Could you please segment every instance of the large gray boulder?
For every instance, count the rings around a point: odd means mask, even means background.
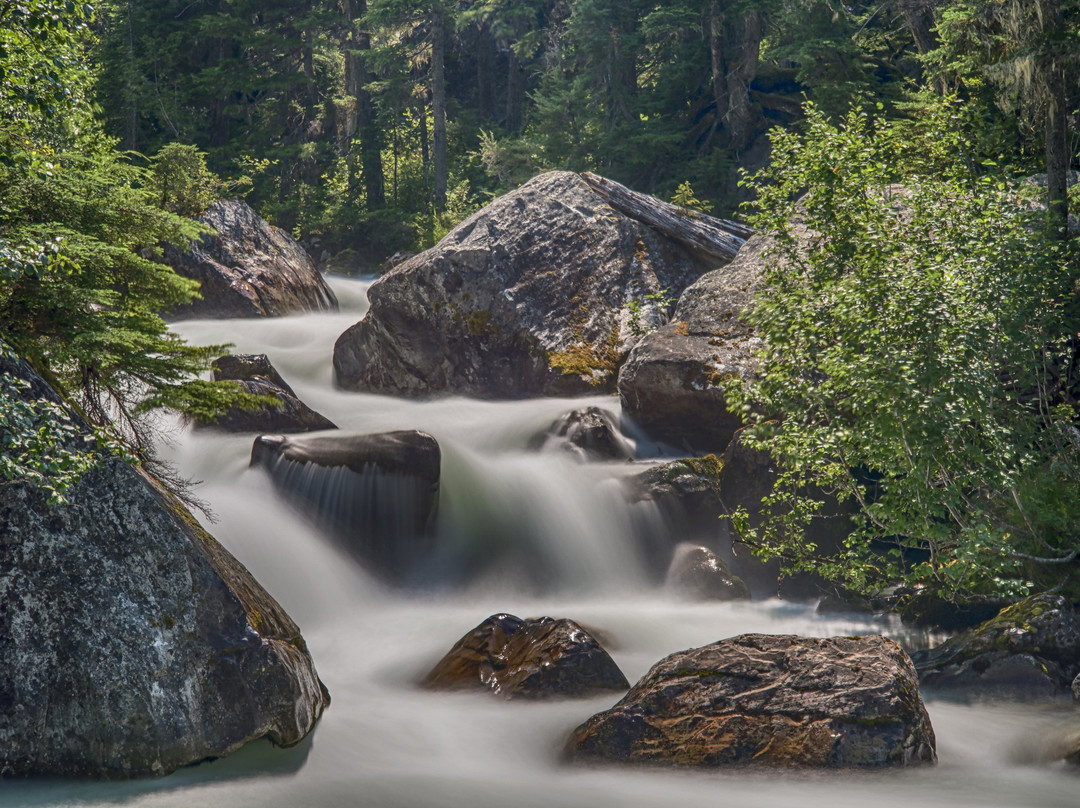
[[[462,637],[425,677],[420,686],[433,690],[481,690],[509,699],[520,698],[581,697],[605,691],[625,691],[630,685],[611,657],[589,633],[574,621],[547,617],[523,619],[507,614],[497,614],[490,617]]]
[[[186,252],[171,246],[165,249],[165,260],[178,274],[200,281],[202,299],[168,313],[173,318],[192,318],[270,317],[312,311],[337,310],[337,298],[319,273],[313,260],[285,231],[270,225],[241,199],[216,201],[198,220],[214,231],[205,235]]]
[[[273,366],[266,355],[239,354],[219,357],[212,363],[212,380],[217,381],[233,381],[247,394],[269,398],[268,403],[249,409],[234,407],[216,416],[198,419],[196,427],[211,427],[230,432],[257,432],[294,433],[336,429],[334,423],[302,402]]]
[[[907,654],[894,642],[879,636],[820,638],[748,634],[671,655],[655,665],[615,706],[590,718],[573,732],[566,748],[570,759],[708,767],[732,764],[813,767],[862,767],[907,766],[936,760],[934,732],[919,693],[915,670]]]
[[[742,416],[728,412],[724,386],[731,378],[750,379],[757,370],[756,352],[763,344],[745,320],[764,269],[763,252],[769,242],[764,236],[751,236],[730,264],[705,274],[682,293],[671,321],[649,334],[631,350],[618,376],[618,390],[624,413],[634,419],[649,435],[688,450],[721,452],[742,423]]]
[[[1046,594],[1032,597],[1003,609],[997,616],[976,627],[955,636],[935,648],[919,651],[912,655],[924,687],[935,690],[957,692],[968,696],[1001,697],[1013,699],[1045,699],[1071,696],[1071,684],[1080,672],[1080,618],[1065,596]]]
[[[347,389],[413,396],[453,393],[488,398],[515,398],[542,395],[566,395],[612,390],[625,352],[634,339],[631,304],[639,307],[636,323],[656,322],[661,315],[655,302],[645,296],[665,289],[674,295],[722,260],[700,254],[617,210],[576,173],[551,171],[498,199],[463,222],[433,248],[396,266],[369,289],[370,309],[365,318],[340,336],[333,352],[337,383]]]
[[[0,776],[64,776],[121,778],[165,774],[188,764],[229,754],[248,741],[266,736],[279,745],[293,745],[309,734],[329,701],[297,625],[251,574],[201,527],[183,505],[139,469],[117,458],[106,458],[65,493],[69,504],[50,505],[43,490],[23,481],[0,484]],[[0,373],[27,382],[26,399],[60,400],[22,361],[0,355]]]
[[[259,436],[253,443],[251,465],[265,468],[281,494],[331,533],[350,553],[375,572],[394,578],[405,576],[425,560],[432,550],[438,509],[441,463],[441,451],[434,437],[414,429],[375,434],[314,437]]]

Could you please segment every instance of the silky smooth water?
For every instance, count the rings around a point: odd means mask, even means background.
[[[1063,738],[1080,730],[1080,714],[1073,706],[964,705],[927,696],[938,743],[938,766],[876,772],[691,771],[567,766],[560,762],[560,747],[574,726],[615,701],[611,696],[545,703],[504,702],[483,695],[424,693],[414,684],[459,637],[493,612],[571,617],[595,630],[631,682],[668,653],[746,632],[794,633],[819,636],[880,632],[918,643],[895,622],[816,616],[812,605],[777,601],[696,605],[673,600],[652,584],[646,559],[632,539],[636,528],[660,518],[645,506],[626,506],[618,481],[631,471],[626,464],[581,464],[566,452],[527,453],[527,439],[569,410],[591,403],[618,411],[617,398],[483,403],[457,398],[422,403],[334,390],[330,360],[335,337],[358,319],[365,306],[366,283],[335,280],[343,313],[260,321],[183,322],[175,328],[194,342],[233,342],[236,351],[266,353],[302,399],[351,433],[420,428],[438,438],[444,455],[439,539],[444,548],[413,586],[391,588],[372,577],[278,497],[264,471],[247,468],[252,438],[176,429],[168,453],[184,474],[205,481],[198,491],[216,514],[211,529],[298,621],[333,701],[313,735],[297,748],[281,750],[259,741],[224,760],[188,768],[160,780],[120,783],[0,782],[0,806],[271,806],[440,808],[702,806],[904,806],[1080,806],[1080,773],[1047,759]]]

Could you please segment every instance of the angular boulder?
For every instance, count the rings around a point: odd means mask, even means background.
[[[976,627],[955,636],[935,648],[919,651],[912,655],[924,687],[935,690],[957,692],[974,696],[1019,699],[1039,699],[1071,696],[1071,684],[1080,672],[1080,618],[1067,599],[1059,595],[1038,595],[1005,608],[995,617]]]
[[[433,690],[482,690],[510,699],[520,698],[579,697],[606,691],[625,691],[630,685],[610,656],[588,632],[572,620],[543,617],[523,620],[508,614],[498,614],[490,617],[464,636],[426,676],[420,686]]]
[[[65,493],[69,504],[51,506],[41,489],[21,481],[0,486],[0,776],[68,776],[112,779],[165,774],[192,763],[229,754],[248,741],[266,736],[279,745],[293,745],[310,733],[329,701],[297,625],[236,559],[201,528],[184,506],[136,467],[116,458],[105,458]],[[59,403],[58,397],[23,362],[0,355],[0,373],[28,382],[27,400],[44,398]]]
[[[624,413],[655,438],[690,451],[722,452],[736,430],[742,425],[742,416],[728,412],[725,390],[726,383],[733,378],[750,379],[757,370],[756,352],[763,344],[745,320],[765,266],[763,252],[769,242],[764,236],[751,236],[728,265],[704,274],[682,293],[671,321],[643,338],[629,353],[618,377],[618,390]]]
[[[632,445],[621,435],[617,422],[611,413],[596,406],[568,412],[551,425],[548,430],[533,437],[529,443],[530,449],[542,451],[556,447],[576,455],[583,460],[594,460],[603,461],[632,459],[634,453]]]
[[[318,271],[313,260],[286,232],[270,225],[241,199],[216,201],[198,220],[214,231],[205,235],[186,252],[171,246],[166,248],[164,259],[177,273],[200,282],[202,299],[168,313],[173,318],[194,318],[272,317],[303,312],[337,310],[336,297]]]
[[[427,557],[432,548],[438,507],[441,460],[440,446],[432,436],[418,431],[400,431],[365,435],[295,438],[278,435],[260,435],[253,443],[251,465],[266,468],[280,493],[330,531],[350,553],[372,570],[395,579],[407,574]]]
[[[732,574],[726,562],[710,549],[690,543],[681,543],[676,548],[666,576],[665,587],[671,593],[690,600],[714,600],[725,601],[750,599],[750,590],[741,578]]]
[[[212,377],[214,381],[234,380],[247,394],[272,397],[273,401],[254,409],[232,408],[216,417],[196,420],[196,427],[211,427],[230,432],[262,432],[293,433],[337,429],[335,424],[302,402],[269,361],[265,354],[220,356],[212,365]]]
[[[735,764],[812,767],[864,767],[905,766],[936,761],[934,732],[919,693],[914,666],[897,643],[879,636],[820,638],[748,634],[671,655],[655,665],[615,706],[590,718],[572,733],[565,752],[574,761],[603,761],[707,767]]]
[[[461,394],[485,398],[518,398],[542,395],[567,395],[613,390],[619,365],[634,335],[630,325],[633,304],[644,321],[658,316],[655,303],[645,296],[665,289],[676,295],[704,272],[723,262],[703,254],[618,211],[579,175],[568,172],[548,172],[496,200],[460,224],[435,247],[396,266],[369,289],[370,308],[365,318],[340,336],[333,351],[337,384],[347,389],[411,396]]]

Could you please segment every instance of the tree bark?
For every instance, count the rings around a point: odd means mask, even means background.
[[[504,125],[508,133],[515,133],[520,130],[522,122],[521,112],[524,96],[524,78],[521,66],[512,48],[509,48],[507,55],[506,113]]]
[[[611,30],[610,59],[607,82],[609,121],[612,125],[634,121],[633,100],[637,93],[637,60],[633,40],[636,24],[636,18],[630,3],[620,5],[619,24]]]
[[[1068,147],[1066,81],[1059,54],[1051,54],[1046,77],[1047,86],[1045,140],[1045,151],[1047,174],[1047,196],[1049,225],[1053,238],[1068,239],[1068,177],[1070,158]],[[1060,0],[1040,0],[1044,3],[1042,18],[1044,36],[1048,33],[1052,35],[1064,32],[1064,23]]]
[[[350,197],[359,197],[359,179],[362,178],[367,210],[382,208],[385,204],[385,179],[382,161],[383,136],[377,122],[374,101],[367,86],[375,78],[367,64],[366,55],[371,49],[370,32],[358,28],[367,9],[366,0],[342,0],[344,13],[349,27],[345,55],[345,93],[354,100],[354,107],[345,128],[350,145],[354,136],[360,136],[360,178],[355,177],[355,171],[350,171]]]
[[[756,76],[760,53],[760,45],[763,37],[761,13],[757,10],[750,10],[733,19],[723,11],[719,2],[714,0],[710,13],[710,47],[714,97],[716,115],[712,134],[721,130],[726,148],[736,151],[744,150],[751,142],[759,116],[758,108],[751,103],[749,94],[750,86]]]
[[[477,110],[482,121],[492,121],[495,117],[495,42],[487,23],[475,26],[476,54],[475,52],[476,67]]]
[[[891,0],[891,5],[901,12],[920,54],[925,54],[936,48],[938,43],[934,28],[935,24],[934,11],[939,4],[941,0]]]
[[[716,218],[667,203],[653,197],[633,191],[612,180],[587,172],[581,175],[586,183],[609,202],[613,208],[636,220],[651,226],[663,234],[708,255],[730,262],[753,232],[748,226],[736,222]]]
[[[444,66],[445,52],[445,23],[444,10],[439,0],[432,5],[432,44],[431,82],[433,121],[433,159],[434,181],[434,204],[437,211],[445,210],[447,194],[447,144],[446,121],[446,94]]]

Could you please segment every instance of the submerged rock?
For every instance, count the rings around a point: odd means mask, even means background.
[[[567,413],[554,423],[545,432],[535,436],[530,440],[529,447],[534,450],[545,450],[554,446],[575,454],[585,460],[624,460],[633,458],[633,447],[621,434],[615,419],[611,413],[598,407],[589,407]]]
[[[635,337],[630,324],[634,304],[639,322],[661,317],[655,302],[645,296],[666,290],[675,295],[704,272],[721,264],[720,259],[701,255],[620,212],[575,173],[550,171],[497,199],[459,225],[435,247],[394,267],[368,290],[371,307],[365,318],[340,336],[333,355],[337,381],[343,388],[410,396],[452,393],[488,398],[516,398],[543,395],[569,395],[613,389],[623,355]]]
[[[610,656],[590,634],[572,620],[544,617],[524,620],[508,614],[498,614],[490,617],[464,636],[428,674],[421,683],[422,687],[434,690],[484,690],[508,698],[577,697],[604,691],[625,691],[629,684]]]
[[[271,226],[243,201],[234,199],[215,202],[198,220],[212,228],[213,232],[204,236],[186,252],[174,247],[167,247],[164,259],[178,274],[200,281],[202,299],[169,313],[174,318],[204,317],[213,318],[249,317],[270,317],[309,311],[337,310],[337,298],[319,273],[313,260],[285,231]]]
[[[1071,684],[1080,671],[1080,617],[1063,596],[1039,595],[1005,608],[995,617],[976,627],[951,638],[938,647],[912,654],[924,688],[962,692],[967,695],[1029,699],[1071,696]]]
[[[683,543],[676,547],[664,585],[670,592],[685,598],[695,600],[717,600],[724,601],[750,599],[750,591],[741,578],[732,574],[726,562],[710,549],[690,543]]]
[[[710,767],[731,764],[828,767],[904,766],[936,761],[934,732],[918,691],[915,670],[906,654],[895,642],[876,635],[826,639],[748,634],[671,655],[658,663],[612,709],[599,713],[573,731],[566,754],[575,761],[604,761]]]
[[[433,436],[417,431],[401,431],[363,435],[302,438],[266,434],[255,439],[250,464],[267,469],[278,490],[338,537],[346,549],[374,570],[398,578],[424,559],[431,550],[439,499],[441,451]]]
[[[167,774],[179,767],[228,754],[254,738],[268,737],[279,746],[296,744],[312,730],[329,701],[297,625],[241,564],[208,534],[182,505],[136,467],[108,457],[66,493],[70,504],[50,506],[40,488],[10,481],[0,492],[0,775],[121,778]],[[27,397],[60,400],[23,362],[0,355],[0,372],[31,383]]]
[[[220,356],[212,365],[212,377],[215,381],[233,380],[249,394],[273,397],[274,401],[255,409],[233,408],[215,418],[197,420],[196,427],[212,427],[232,432],[269,432],[292,433],[336,429],[335,424],[302,402],[269,361],[265,354],[253,355],[241,355]]]

